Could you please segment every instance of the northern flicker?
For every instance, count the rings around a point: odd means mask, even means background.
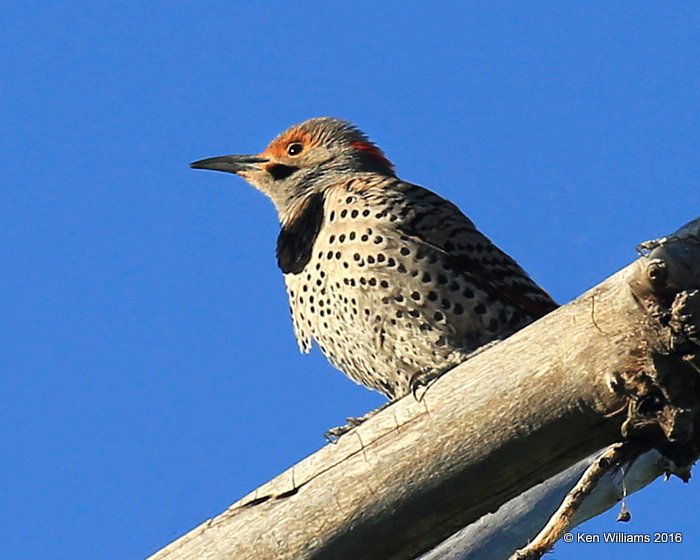
[[[233,155],[209,158],[192,163],[190,167],[229,172],[241,176],[273,201],[281,224],[276,253],[286,284],[295,333],[301,352],[308,352],[314,340],[331,363],[357,382],[380,392],[393,401],[464,360],[469,354],[486,343],[504,338],[558,306],[510,257],[484,236],[456,206],[425,188],[400,180],[383,152],[352,124],[335,118],[315,118],[292,127],[278,136],[259,155]]]

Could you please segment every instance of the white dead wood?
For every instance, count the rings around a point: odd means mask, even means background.
[[[680,464],[689,464],[698,455],[698,388],[692,375],[697,377],[700,312],[700,296],[691,289],[700,286],[700,220],[659,245],[646,247],[653,251],[582,296],[497,345],[478,354],[433,383],[418,402],[411,395],[391,405],[340,439],[339,443],[325,447],[155,554],[153,560],[208,559],[412,559],[430,550],[450,536],[599,449],[626,438],[647,442]]]

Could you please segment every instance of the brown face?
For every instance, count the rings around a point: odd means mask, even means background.
[[[318,136],[305,129],[305,125],[300,125],[291,128],[272,141],[266,149],[259,156],[270,161],[261,167],[275,180],[285,179],[300,169],[315,167],[328,160],[332,157],[330,149],[321,142]]]
[[[379,148],[369,141],[363,133],[349,123],[341,120],[329,118],[316,118],[292,127],[275,138],[262,153],[254,155],[241,155],[223,156],[197,161],[190,165],[194,168],[216,170],[238,174],[269,197],[275,205],[281,217],[285,216],[292,201],[299,196],[306,196],[310,193],[309,186],[318,185],[311,180],[314,176],[332,177],[354,172],[376,172],[393,176],[393,167]]]
[[[317,144],[312,135],[300,126],[295,126],[290,129],[272,141],[265,150],[261,153],[261,157],[267,157],[273,160],[292,160],[297,159],[306,154],[311,148]]]
[[[325,161],[331,158],[331,152],[318,141],[318,137],[304,129],[304,125],[298,125],[285,132],[273,140],[263,152],[253,155],[231,155],[204,159],[191,164],[192,168],[222,171],[239,175],[265,194],[272,200],[281,215],[300,188],[295,179],[301,170],[311,171]]]

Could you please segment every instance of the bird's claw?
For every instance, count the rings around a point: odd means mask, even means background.
[[[366,416],[361,417],[350,417],[346,418],[346,425],[335,427],[330,429],[324,433],[324,438],[330,443],[336,444],[339,438],[354,428],[362,424],[366,418]]]

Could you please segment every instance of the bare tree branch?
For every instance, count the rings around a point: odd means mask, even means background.
[[[699,221],[682,235],[645,249],[653,251],[581,297],[452,370],[432,385],[418,403],[411,395],[387,407],[334,444],[325,447],[154,555],[155,560],[195,559],[309,559],[316,558],[411,559],[427,551],[452,534],[586,456],[625,437],[658,447],[678,464],[690,463],[698,454],[698,367],[700,296],[687,288],[700,286]]]

